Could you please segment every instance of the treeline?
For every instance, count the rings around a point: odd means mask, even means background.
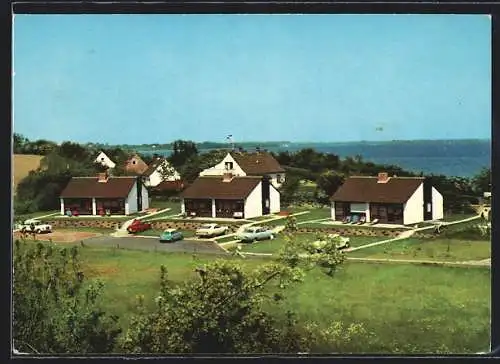
[[[18,186],[15,207],[16,213],[25,213],[41,210],[57,209],[59,205],[58,196],[72,176],[88,176],[104,170],[102,166],[94,162],[98,152],[102,150],[117,164],[112,173],[116,175],[125,175],[124,164],[134,151],[117,147],[107,148],[98,148],[94,145],[65,142],[58,144],[45,140],[31,141],[15,133],[14,144],[14,152],[24,152],[44,155],[39,169],[30,173]],[[331,153],[318,152],[311,148],[306,148],[295,152],[270,152],[286,170],[286,181],[281,189],[281,199],[284,206],[294,203],[316,203],[328,205],[329,199],[348,176],[357,175],[375,176],[382,171],[399,176],[423,176],[423,172],[416,174],[394,165],[377,164],[363,159],[360,155],[343,158]],[[484,169],[474,178],[452,177],[441,175],[427,175],[431,182],[443,195],[445,209],[454,212],[466,212],[471,203],[477,203],[483,192],[491,191],[491,169]],[[220,162],[227,153],[227,148],[210,150],[202,153],[197,143],[187,140],[177,140],[171,143],[172,152],[167,158],[170,163],[179,173],[186,184],[192,183],[198,176],[201,171]],[[158,155],[137,154],[148,164]],[[313,187],[301,188],[303,181],[313,182]]]

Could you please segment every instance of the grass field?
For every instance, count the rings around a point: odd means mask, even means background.
[[[347,323],[360,322],[373,333],[373,339],[365,345],[367,352],[389,352],[398,347],[401,351],[434,352],[443,344],[454,352],[475,352],[488,349],[489,343],[490,305],[490,276],[489,269],[478,268],[474,269],[433,267],[380,265],[357,263],[347,263],[332,279],[317,270],[310,271],[303,282],[286,291],[287,300],[277,307],[268,307],[270,311],[282,318],[288,308],[296,312],[300,321],[313,321],[324,327],[337,319]],[[105,289],[102,303],[106,310],[120,316],[124,327],[134,309],[136,295],[143,294],[149,307],[154,307],[153,299],[159,293],[159,267],[162,263],[167,268],[169,279],[175,283],[194,277],[193,268],[197,265],[213,261],[213,257],[199,255],[196,259],[190,254],[172,254],[155,252],[133,251],[85,247],[80,250],[86,274],[91,278],[98,278],[104,281]],[[258,259],[246,259],[239,262],[248,268],[258,267],[264,260]]]
[[[469,218],[472,217],[476,216],[478,215],[474,213],[470,213],[468,214],[455,214],[445,215],[442,221],[447,222],[451,222]]]
[[[31,155],[13,154],[13,163],[12,167],[13,173],[13,193],[15,194],[17,186],[22,179],[28,176],[29,172],[35,170],[40,166],[40,162],[43,156],[37,155]]]
[[[491,241],[471,241],[451,239],[420,239],[411,238],[392,242],[351,252],[350,251],[349,256],[358,257],[380,258],[403,259],[429,260],[446,261],[460,261],[479,260],[486,259],[491,257]]]
[[[159,200],[153,199],[151,202],[150,208],[162,209],[169,208],[171,209],[167,212],[170,214],[180,213],[181,211],[181,204],[180,202]]]
[[[30,219],[38,218],[42,216],[53,214],[60,213],[60,210],[52,210],[48,211],[39,211],[27,214],[24,214],[15,216],[15,220],[21,222],[25,220]],[[52,215],[54,216],[49,216],[47,219],[53,218],[57,215]]]
[[[285,242],[283,235],[278,235],[275,239],[271,240],[264,240],[256,242],[250,243],[242,243],[241,246],[243,252],[262,253],[277,253],[281,248]],[[354,247],[378,241],[383,240],[378,237],[350,237],[350,245]],[[307,239],[314,239],[316,234],[304,233],[302,234],[298,234],[298,238],[299,237]]]

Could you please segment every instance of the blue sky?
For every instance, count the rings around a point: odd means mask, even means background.
[[[490,138],[491,112],[491,21],[486,15],[16,15],[14,22],[13,60],[14,80],[14,131],[33,139],[44,138],[60,142],[64,140],[135,144],[168,142],[178,139],[222,141],[231,133],[236,141],[331,141]]]

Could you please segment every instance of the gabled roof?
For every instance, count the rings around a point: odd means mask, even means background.
[[[143,175],[147,177],[154,173],[155,170],[163,163],[167,161],[165,158],[161,157],[160,157],[151,162],[150,164],[146,170],[144,171]]]
[[[344,183],[335,193],[331,198],[332,201],[347,202],[363,202],[386,203],[406,203],[416,190],[423,182],[425,178],[421,177],[390,177],[386,183],[378,183],[378,177],[353,177],[348,178]]]
[[[230,154],[232,157],[247,175],[260,175],[268,173],[284,173],[285,171],[274,157],[269,153],[260,151],[251,153],[249,152],[231,152]]]
[[[181,190],[185,185],[183,181],[179,180],[171,181],[166,180],[161,182],[156,186],[150,188],[153,190],[160,191],[170,191],[174,190],[175,191]]]
[[[187,188],[181,193],[181,197],[185,198],[200,199],[245,199],[256,187],[261,181],[261,177],[255,176],[235,177],[229,182],[223,182],[223,178],[220,176],[202,176],[204,177],[199,177]]]
[[[98,182],[98,177],[73,177],[62,192],[61,191],[60,197],[65,198],[90,198],[94,197],[99,198],[126,198],[130,191],[137,181],[137,177],[109,177],[107,182]]]

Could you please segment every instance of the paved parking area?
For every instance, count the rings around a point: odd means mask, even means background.
[[[227,255],[228,253],[221,247],[217,243],[209,241],[187,240],[177,241],[173,243],[160,243],[157,238],[147,237],[120,237],[101,236],[85,239],[84,244],[91,246],[110,247],[116,247],[137,250],[159,251],[172,252],[205,253]]]

